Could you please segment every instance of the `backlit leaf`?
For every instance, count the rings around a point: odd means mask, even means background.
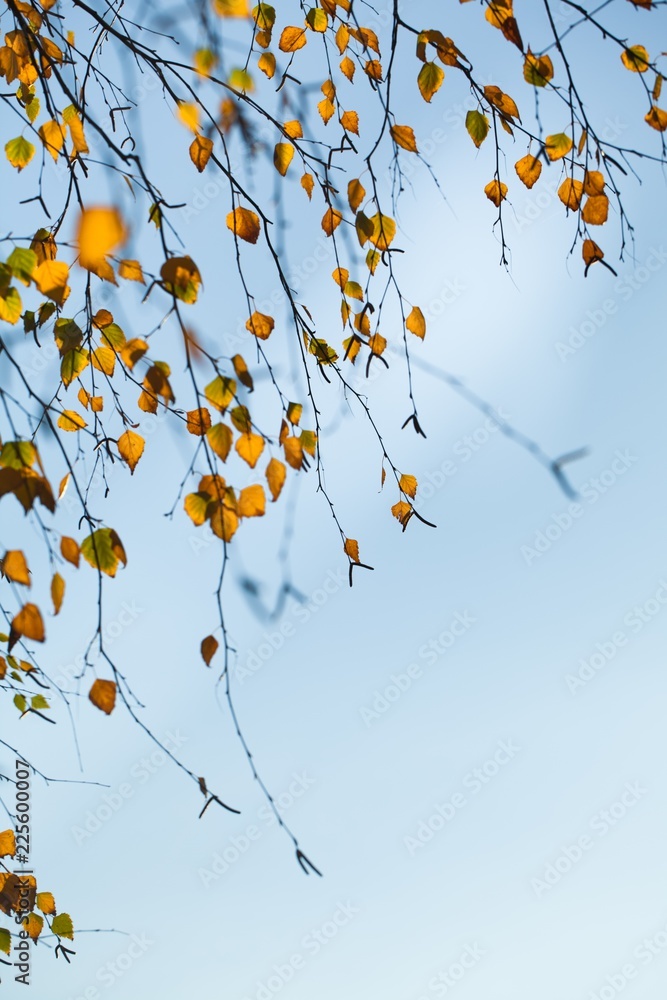
[[[89,700],[99,709],[103,712],[108,715],[112,713],[115,706],[117,693],[117,686],[115,681],[102,679],[97,678],[94,682],[89,692]],[[61,935],[65,936],[62,931],[60,931]]]
[[[21,550],[9,550],[5,555],[0,563],[0,571],[10,581],[30,587],[31,585],[30,573],[25,555]]]
[[[115,576],[120,563],[127,565],[127,557],[122,542],[114,529],[106,528],[100,528],[87,537],[81,544],[81,553],[90,565],[111,577]]]
[[[227,227],[241,239],[252,244],[256,243],[260,234],[260,223],[259,218],[253,211],[240,207],[238,207],[228,214],[226,220]]]
[[[131,473],[133,473],[144,451],[145,445],[145,439],[141,436],[128,428],[119,438],[117,443],[120,456],[123,461],[130,467]]]

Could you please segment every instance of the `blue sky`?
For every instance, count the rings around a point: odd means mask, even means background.
[[[184,443],[158,421],[133,481],[116,469],[108,509],[132,557],[107,596],[109,648],[147,707],[142,718],[243,813],[234,817],[211,808],[199,822],[200,796],[119,711],[104,719],[75,698],[74,715],[87,778],[108,785],[33,785],[35,860],[77,927],[111,930],[79,936],[70,968],[38,949],[33,960],[34,994],[57,1000],[177,1000],[186,995],[256,1000],[383,996],[388,999],[515,997],[652,1000],[667,983],[664,734],[667,563],[660,535],[664,519],[664,422],[659,416],[666,357],[662,318],[667,257],[663,180],[650,169],[643,189],[631,181],[625,203],[638,232],[634,258],[583,278],[578,257],[565,257],[573,234],[550,183],[528,192],[513,184],[506,227],[513,254],[511,276],[499,267],[492,208],[481,192],[493,169],[487,153],[475,155],[461,122],[463,93],[451,82],[429,108],[415,107],[419,145],[430,144],[449,204],[436,194],[425,170],[417,168],[399,214],[407,253],[400,273],[430,323],[419,357],[456,374],[553,457],[585,446],[587,455],[567,468],[578,495],[575,508],[548,473],[475,408],[419,367],[414,380],[426,442],[399,428],[406,415],[405,379],[397,362],[368,389],[400,467],[420,480],[420,511],[438,530],[413,522],[404,535],[388,510],[395,497],[380,492],[380,460],[367,429],[335,398],[326,412],[327,485],[374,573],[358,573],[350,590],[337,536],[310,475],[288,499],[298,505],[291,567],[305,604],[291,601],[276,620],[259,620],[234,587],[225,605],[237,654],[235,680],[239,714],[261,771],[323,879],[300,873],[288,841],[269,815],[195,646],[214,624],[215,546],[204,544],[184,516],[166,519],[183,468]],[[33,717],[18,725],[3,708],[3,737],[29,745],[36,765],[59,778],[79,776],[72,732],[64,718],[59,741]],[[275,584],[276,520],[238,538],[237,582],[245,572]],[[309,271],[303,293],[326,303],[333,264],[297,225],[292,234],[292,259]],[[49,671],[66,678],[85,645],[86,628],[71,619],[55,624]],[[183,228],[214,257],[226,199],[215,197]],[[236,303],[225,309],[213,280],[207,334],[229,337]],[[625,81],[609,73],[610,128],[632,136],[631,110],[613,90]],[[189,205],[205,187],[188,173]],[[187,165],[174,159],[175,187]],[[489,38],[487,57],[505,51]],[[72,591],[83,602],[87,576]],[[270,296],[271,277],[257,274]]]

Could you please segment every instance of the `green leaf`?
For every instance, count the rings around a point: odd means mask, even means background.
[[[27,702],[25,697],[21,694],[16,694],[13,699],[13,703],[22,714],[27,710]]]
[[[21,469],[32,466],[36,460],[37,454],[34,445],[28,441],[7,441],[2,447],[0,451],[0,465],[8,468]]]
[[[79,348],[76,348],[67,352],[63,358],[61,364],[61,377],[64,384],[67,388],[85,369],[89,363],[89,352]]]
[[[8,955],[10,954],[11,950],[11,935],[9,931],[5,928],[0,928],[0,951]]]
[[[44,696],[40,694],[31,697],[31,708],[36,709],[49,709],[50,705]]]
[[[476,147],[479,148],[486,138],[490,129],[490,125],[488,117],[476,110],[471,110],[467,113],[465,122],[467,130]]]
[[[115,530],[108,528],[101,528],[94,532],[81,543],[81,553],[90,565],[111,577],[115,576],[120,562],[127,565],[127,558],[121,541]]]
[[[205,397],[215,408],[222,412],[226,409],[233,400],[236,392],[237,386],[236,382],[232,379],[227,377],[219,376],[204,388]]]
[[[14,276],[24,284],[29,286],[33,272],[37,264],[37,257],[33,250],[26,248],[16,247],[7,259],[6,264],[11,270]]]
[[[53,918],[51,925],[51,929],[53,933],[61,937],[73,940],[74,931],[71,917],[66,913],[62,913]]]
[[[19,172],[31,161],[35,153],[35,146],[23,137],[20,136],[6,143],[5,148],[6,155],[11,165],[17,168]]]

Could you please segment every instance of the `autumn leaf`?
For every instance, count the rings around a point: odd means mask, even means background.
[[[266,469],[266,478],[272,497],[273,502],[277,501],[283,488],[286,478],[286,467],[282,462],[272,457]]]
[[[128,428],[119,438],[117,443],[119,452],[121,458],[129,467],[132,473],[133,473],[144,451],[145,445],[145,441],[143,437]]]
[[[203,172],[211,157],[214,145],[212,140],[208,137],[197,134],[194,139],[189,148],[189,152],[190,158],[199,172]]]
[[[488,199],[494,203],[498,208],[505,198],[508,190],[507,185],[497,179],[494,179],[485,186],[484,191]]]
[[[72,940],[74,935],[73,923],[71,917],[66,913],[62,913],[53,918],[51,925],[51,929],[54,934],[67,939]]]
[[[573,141],[566,133],[557,133],[546,137],[545,144],[545,150],[550,161],[556,161],[566,156],[573,149]]]
[[[200,649],[202,658],[207,666],[210,666],[211,661],[216,652],[219,647],[219,643],[213,635],[209,635],[202,640]]]
[[[479,148],[486,138],[489,132],[490,126],[489,120],[487,116],[476,110],[469,110],[466,116],[466,128],[476,147]]]
[[[544,87],[553,79],[554,73],[554,67],[551,59],[548,55],[536,56],[528,48],[523,71],[526,82],[536,87]]]
[[[539,178],[542,171],[542,164],[540,160],[531,154],[528,154],[516,162],[515,169],[517,174],[526,187],[532,188]]]
[[[107,264],[107,256],[127,239],[127,230],[119,211],[115,208],[99,207],[83,210],[79,218],[76,240],[78,245],[80,266],[95,273],[99,272]]]
[[[416,478],[411,475],[401,475],[399,482],[399,487],[401,491],[413,499],[416,495],[418,483]]]
[[[600,261],[604,258],[604,254],[600,247],[591,239],[584,239],[582,247],[582,256],[586,266],[586,272],[593,263]]]
[[[21,550],[9,550],[5,555],[0,563],[0,571],[5,577],[13,582],[29,587],[31,586],[30,572],[26,558],[24,554]]]
[[[273,160],[276,170],[284,177],[294,156],[294,146],[290,143],[276,143]]]
[[[259,218],[253,211],[240,207],[238,207],[227,215],[226,222],[228,228],[237,236],[247,242],[255,244],[260,236],[260,223]]]
[[[425,101],[430,103],[434,95],[440,88],[443,82],[445,74],[441,67],[434,62],[426,62],[421,69],[418,76],[418,87],[421,94]]]
[[[62,606],[65,592],[65,581],[59,573],[54,573],[51,583],[51,595],[54,608],[54,615],[58,615]]]
[[[34,281],[39,291],[61,307],[70,294],[70,288],[67,284],[70,269],[66,263],[59,261],[46,259],[34,271]]]
[[[15,834],[13,830],[10,829],[0,832],[0,858],[5,857],[14,857],[16,853],[16,843]]]
[[[413,513],[413,508],[407,501],[400,501],[392,506],[391,511],[392,515],[400,522],[404,529]]]
[[[108,528],[100,528],[87,537],[82,543],[80,551],[89,564],[109,576],[114,577],[120,563],[127,565],[127,557],[121,541],[115,530]]]
[[[409,152],[418,153],[418,149],[416,139],[413,128],[408,125],[392,125],[390,129],[391,136],[396,144]]]
[[[282,32],[279,42],[279,47],[282,52],[294,52],[305,46],[307,42],[306,33],[306,29],[293,26],[287,26]]]
[[[633,72],[644,73],[650,68],[650,58],[646,48],[642,45],[635,45],[624,50],[620,57],[623,64],[627,69]]]
[[[56,908],[54,896],[49,892],[40,892],[36,894],[36,906],[46,915],[55,915],[56,911]]]
[[[211,420],[210,411],[204,407],[186,412],[186,428],[189,433],[195,436],[204,436],[211,427]]]
[[[344,549],[345,553],[353,562],[358,564],[360,562],[359,549],[359,545],[358,541],[354,539],[346,538],[344,544]]]
[[[114,681],[97,678],[94,682],[89,692],[88,696],[93,705],[109,716],[115,707],[117,691],[117,685]]]
[[[264,449],[265,445],[264,439],[261,436],[251,432],[242,434],[238,438],[235,445],[235,449],[241,458],[252,468],[254,468]]]
[[[25,638],[38,642],[44,642],[45,638],[45,630],[41,613],[38,607],[32,603],[26,603],[14,618],[11,623],[11,636],[9,646],[10,650],[19,637]]]
[[[406,329],[421,339],[424,339],[426,331],[426,322],[422,310],[418,307],[413,307],[406,320]]]
[[[57,425],[63,430],[69,432],[76,432],[86,427],[87,423],[82,416],[71,410],[66,410],[58,416]]]
[[[139,282],[145,285],[145,281],[141,264],[136,260],[124,260],[120,261],[118,274],[122,279]]]
[[[667,111],[664,110],[654,105],[646,115],[645,120],[651,127],[658,131],[663,132],[667,130]]]
[[[61,554],[65,559],[76,567],[79,567],[80,557],[80,550],[77,542],[69,536],[62,536],[60,546]]]
[[[241,490],[238,499],[238,513],[239,517],[255,517],[264,515],[266,506],[266,498],[264,490],[262,486],[258,484],[253,484]]]
[[[5,148],[5,152],[8,160],[12,166],[16,167],[19,172],[29,164],[34,156],[35,152],[35,146],[23,137],[20,136],[6,143]]]
[[[388,216],[378,212],[368,220],[372,230],[368,238],[380,252],[388,249],[395,237],[397,229],[396,223],[394,219]]]
[[[583,183],[576,179],[570,178],[566,178],[560,186],[558,190],[558,197],[569,210],[578,211],[580,206],[583,194]]]
[[[256,337],[261,340],[266,340],[271,334],[275,326],[275,322],[272,317],[258,312],[254,312],[246,322],[246,328]]]
[[[608,220],[609,200],[607,196],[603,194],[588,197],[584,205],[582,212],[582,217],[583,221],[590,225],[602,225]]]

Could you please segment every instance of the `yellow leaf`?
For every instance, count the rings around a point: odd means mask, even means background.
[[[284,177],[294,156],[294,147],[289,143],[281,143],[276,144],[274,151],[274,155],[273,160],[276,170]]]
[[[350,110],[343,113],[341,117],[341,125],[345,130],[358,135],[359,133],[358,123],[359,125],[358,112]]]
[[[608,197],[603,194],[588,197],[582,211],[582,218],[588,225],[602,225],[606,222],[608,217],[609,201]]]
[[[65,559],[76,567],[79,567],[80,555],[80,551],[78,543],[70,537],[66,536],[62,536],[60,546],[61,554]]]
[[[13,830],[10,829],[5,831],[0,832],[0,857],[14,857],[16,853],[16,845],[15,834]]]
[[[41,911],[43,913],[47,915],[54,915],[56,912],[55,900],[53,894],[49,892],[40,892],[36,894],[36,905]]]
[[[223,504],[219,504],[215,509],[211,515],[210,522],[212,531],[225,542],[230,542],[237,530],[239,525],[239,519],[237,513],[229,507]]]
[[[106,263],[106,257],[127,239],[127,231],[121,215],[115,208],[102,208],[84,209],[80,216],[78,226],[77,239],[79,250],[79,265],[91,271],[97,271],[101,264]]]
[[[69,269],[66,263],[54,260],[44,260],[36,269],[33,276],[38,290],[61,307],[70,294],[70,288],[67,284]]]
[[[222,422],[211,427],[206,433],[207,440],[212,449],[219,458],[224,462],[228,457],[233,441],[233,434],[230,428]]]
[[[82,429],[87,426],[87,422],[78,414],[74,411],[70,410],[64,410],[62,414],[58,417],[57,424],[62,430],[69,432],[74,432]]]
[[[413,511],[411,505],[405,501],[400,501],[392,506],[391,511],[392,515],[401,523],[404,529],[405,529]]]
[[[272,317],[255,311],[246,322],[246,329],[260,340],[266,340],[271,334],[275,326],[275,322]]]
[[[220,17],[239,18],[244,18],[250,16],[250,10],[247,0],[213,0],[213,6],[215,11]]]
[[[506,184],[495,179],[494,179],[485,186],[484,191],[487,197],[498,207],[505,198],[507,194],[508,189]]]
[[[125,259],[120,261],[119,270],[119,276],[124,279],[139,282],[145,285],[145,281],[140,261]]]
[[[39,126],[38,133],[45,147],[54,160],[57,161],[60,150],[63,148],[65,141],[65,130],[63,126],[54,120],[50,120]]]
[[[294,52],[305,46],[307,42],[306,29],[293,26],[287,26],[282,32],[279,42],[279,47],[282,52]]]
[[[65,591],[65,581],[59,573],[54,573],[51,583],[51,595],[54,608],[54,614],[57,615],[61,608]]]
[[[97,678],[94,682],[91,688],[88,696],[93,705],[109,716],[115,707],[117,688],[115,681],[106,680]]]
[[[195,262],[188,256],[181,257],[171,257],[162,265],[160,273],[166,291],[188,304],[193,304],[197,300],[199,288],[201,284],[201,275]]]
[[[122,460],[130,467],[131,473],[133,473],[144,451],[145,445],[145,441],[143,437],[129,429],[120,436],[117,443],[119,452]]]
[[[347,55],[340,61],[340,67],[341,71],[348,80],[353,81],[356,70],[355,64]]]
[[[11,632],[17,637],[23,637],[38,642],[43,642],[45,638],[45,631],[42,617],[38,607],[34,604],[28,602],[13,619],[11,625]]]
[[[239,495],[238,504],[238,516],[247,518],[261,516],[265,515],[266,499],[264,490],[262,486],[258,484],[253,484],[241,490]]]
[[[110,347],[101,346],[90,352],[90,357],[93,367],[111,377],[114,373],[116,356],[114,351]]]
[[[604,175],[599,171],[594,170],[592,171],[586,171],[584,179],[584,192],[588,195],[600,195],[604,193],[605,185]]]
[[[650,63],[650,58],[646,48],[642,45],[637,45],[626,49],[622,53],[620,58],[627,69],[633,72],[644,73],[649,69]]]
[[[425,101],[430,102],[435,93],[440,89],[445,75],[443,70],[434,62],[426,62],[421,69],[418,76],[418,86],[421,94]]]
[[[212,140],[208,137],[197,134],[189,148],[189,154],[192,161],[200,173],[204,170],[212,154],[214,145]]]
[[[24,553],[20,550],[9,550],[5,555],[0,563],[0,572],[8,579],[13,582],[29,587],[31,586],[30,571]]]
[[[322,219],[321,226],[327,236],[331,236],[341,223],[343,217],[341,212],[329,206]]]
[[[558,197],[571,211],[578,211],[580,206],[583,194],[583,186],[582,182],[572,178],[566,178],[560,186],[558,190]]]
[[[548,55],[536,56],[528,49],[523,69],[524,79],[530,84],[536,87],[543,87],[554,78],[554,69],[552,61]]]
[[[527,154],[516,162],[515,167],[516,172],[520,179],[528,188],[532,188],[539,178],[542,170],[542,162],[531,154]]]
[[[42,917],[39,914],[31,913],[22,919],[22,925],[23,929],[27,934],[29,938],[33,941],[37,940],[43,928],[44,922]]]
[[[286,468],[284,464],[275,458],[271,458],[266,470],[266,478],[272,497],[273,503],[277,500],[283,488],[286,478]]]
[[[364,187],[358,179],[353,179],[348,184],[348,202],[353,212],[357,211],[359,207],[363,202],[366,194]]]
[[[209,410],[205,407],[192,410],[186,413],[187,422],[185,427],[189,433],[195,436],[204,436],[211,427],[211,419]]]
[[[254,468],[264,449],[265,445],[264,439],[259,435],[251,432],[241,434],[238,438],[236,442],[235,448],[240,457],[252,468]]]
[[[288,406],[286,415],[288,420],[293,426],[297,426],[299,424],[303,411],[303,406],[300,404],[290,402]]]
[[[179,102],[177,106],[176,113],[179,120],[192,132],[197,133],[199,129],[199,108],[197,104],[185,102]]]
[[[424,339],[426,331],[426,323],[424,315],[420,307],[413,307],[406,320],[406,329],[421,339]]]
[[[258,216],[253,211],[240,207],[235,209],[227,215],[226,222],[228,228],[240,238],[255,245],[260,235],[260,221]]]
[[[23,137],[20,136],[6,143],[5,150],[7,158],[11,165],[17,168],[19,172],[28,165],[34,156],[35,152],[35,146]]]
[[[258,68],[266,75],[268,79],[272,79],[275,73],[276,65],[276,59],[274,54],[270,52],[263,52],[258,59]]]
[[[304,461],[303,445],[300,439],[295,436],[287,436],[282,443],[287,463],[293,468],[297,470],[302,469]]]
[[[354,563],[360,563],[359,550],[359,545],[357,540],[346,538],[344,545],[344,550],[346,554]]]
[[[573,149],[573,141],[566,133],[559,133],[553,135],[547,136],[545,142],[545,148],[547,155],[551,161],[556,161],[566,156]]]
[[[399,482],[399,486],[402,492],[412,498],[416,497],[417,487],[418,485],[417,480],[413,475],[401,475]]]
[[[410,152],[418,153],[418,149],[416,139],[413,128],[407,125],[393,125],[390,129],[391,135],[395,143],[402,148]]]
[[[667,111],[653,105],[645,117],[645,121],[653,128],[659,131],[663,132],[667,130]]]
[[[318,107],[318,111],[324,122],[326,125],[328,123],[335,113],[335,104],[330,98],[326,97],[319,102],[317,106]]]
[[[310,28],[315,32],[322,33],[326,32],[328,25],[328,18],[326,13],[323,9],[316,7],[312,7],[308,12],[306,16],[306,22]]]
[[[309,200],[312,199],[312,192],[314,188],[314,177],[309,173],[305,173],[301,179],[301,185],[306,192],[309,198]]]
[[[219,647],[219,644],[215,636],[209,635],[202,640],[200,649],[202,657],[207,666],[210,666],[211,661],[216,652]]]
[[[372,216],[368,221],[372,227],[372,233],[367,237],[380,252],[387,250],[393,241],[397,230],[396,222],[390,217],[379,212]]]

